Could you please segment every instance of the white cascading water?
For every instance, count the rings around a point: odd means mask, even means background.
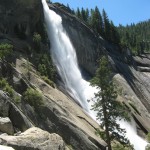
[[[89,114],[94,120],[96,117],[95,113],[90,110],[91,106],[91,103],[88,103],[87,100],[91,99],[94,95],[97,89],[93,87],[90,86],[89,82],[85,81],[82,77],[79,69],[78,66],[75,49],[74,48],[62,25],[62,21],[61,17],[54,12],[55,11],[50,10],[46,2],[46,0],[42,0],[44,11],[45,20],[47,27],[48,36],[51,42],[51,52],[53,60],[62,79],[65,85],[67,90],[74,98]],[[122,128],[125,128],[127,132],[127,136],[130,141],[134,146],[135,150],[145,150],[145,146],[147,145],[147,142],[137,135],[136,131],[136,127],[133,126],[126,122],[120,121],[122,122],[119,122]]]

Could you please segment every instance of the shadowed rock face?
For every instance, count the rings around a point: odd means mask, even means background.
[[[42,19],[43,14],[42,12],[42,8],[41,1],[39,0],[1,0],[0,3],[0,33],[3,34],[17,35],[17,37],[24,39],[28,38],[36,29],[40,27]]]

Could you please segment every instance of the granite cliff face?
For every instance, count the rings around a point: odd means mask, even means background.
[[[119,95],[119,99],[125,103],[131,110],[134,118],[137,124],[138,128],[146,133],[150,131],[150,126],[149,128],[150,120],[150,93],[149,89],[150,77],[150,69],[149,54],[145,54],[138,57],[133,57],[131,51],[127,48],[120,48],[113,44],[109,43],[100,37],[99,37],[83,22],[63,9],[63,6],[59,5],[53,5],[49,4],[50,9],[52,9],[62,17],[62,22],[66,31],[70,38],[76,50],[79,63],[80,66],[90,73],[94,75],[97,66],[97,61],[103,53],[109,55],[110,62],[114,70],[114,79],[118,86],[121,91]]]
[[[1,36],[4,35],[11,35],[11,37],[15,37],[23,39],[28,39],[36,30],[36,32],[40,32],[43,20],[42,8],[41,1],[39,0],[11,0],[13,1],[7,0],[1,0],[0,3],[0,30]]]
[[[69,14],[67,11],[63,10],[61,6],[53,5],[49,4],[50,9],[54,10],[57,13],[62,17],[62,23],[75,49],[78,57],[78,61],[81,67],[82,67],[87,71],[93,75],[96,69],[96,63],[99,58],[101,52],[105,49],[104,44],[105,41],[101,38],[98,38],[96,34],[87,26],[80,20],[73,15]]]

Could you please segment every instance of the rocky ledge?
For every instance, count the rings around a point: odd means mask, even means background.
[[[55,133],[51,134],[46,131],[44,131],[36,127],[33,127],[16,136],[2,135],[0,135],[0,144],[1,144],[13,147],[16,150],[65,150],[65,143],[61,137]],[[10,148],[6,150],[11,150],[11,148]]]

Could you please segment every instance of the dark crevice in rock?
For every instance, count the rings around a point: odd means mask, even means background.
[[[133,115],[133,117],[135,121],[140,128],[140,130],[141,128],[143,132],[147,135],[148,134],[148,130],[146,130],[146,128],[141,124],[137,118]]]

